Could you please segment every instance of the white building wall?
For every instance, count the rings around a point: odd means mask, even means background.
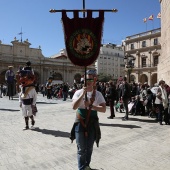
[[[100,53],[97,60],[96,59],[95,67],[96,65],[97,74],[101,74],[102,73],[107,75],[111,75],[114,79],[116,79],[121,76],[124,76],[124,51],[120,48],[122,47],[113,47],[113,45],[102,45],[104,46],[100,48]],[[122,68],[121,66],[122,64]]]
[[[170,12],[170,0],[160,0],[161,8],[161,41],[161,46],[162,48],[160,62],[158,66],[158,81],[163,79],[163,81],[164,79],[169,86],[170,84],[170,51],[170,18],[169,20]]]

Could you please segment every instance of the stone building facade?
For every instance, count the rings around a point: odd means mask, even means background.
[[[157,83],[157,67],[160,61],[161,57],[160,52],[161,54],[161,29],[160,28],[152,30],[145,32],[144,32],[126,37],[126,39],[124,42],[124,49],[126,57],[130,56],[134,58],[135,58],[134,68],[130,69],[126,69],[124,70],[128,72],[131,74],[127,74],[130,76],[130,81],[140,82],[143,83],[147,82],[148,84],[152,86],[156,83]]]
[[[68,58],[66,53],[61,53],[51,58],[48,58],[43,56],[41,48],[30,48],[30,43],[26,40],[22,42],[21,42],[15,38],[14,39],[11,45],[3,44],[0,40],[0,84],[5,83],[5,73],[8,69],[8,66],[11,65],[14,67],[14,71],[17,75],[17,70],[18,70],[20,66],[24,66],[27,61],[31,61],[32,65],[31,65],[33,69],[36,76],[36,81],[40,84],[44,84],[49,77],[52,76],[56,82],[68,82],[71,86],[73,83],[75,79],[78,83],[80,81],[81,77],[84,73],[85,68],[73,65]],[[95,67],[96,66],[92,65],[87,68],[90,69],[94,69]]]
[[[165,80],[168,85],[170,85],[170,24],[169,20],[170,12],[170,0],[159,0],[161,5],[161,45],[162,49],[161,52],[161,56],[160,61],[158,67],[158,80],[162,80],[161,79]]]

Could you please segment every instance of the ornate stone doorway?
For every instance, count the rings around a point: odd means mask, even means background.
[[[148,82],[148,78],[146,74],[145,74],[141,75],[141,76],[139,80],[142,84],[145,84],[143,83]]]

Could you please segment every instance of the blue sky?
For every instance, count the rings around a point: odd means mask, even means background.
[[[46,57],[59,53],[60,49],[65,48],[63,31],[61,21],[61,13],[50,13],[49,10],[52,9],[82,9],[83,4],[83,0],[0,0],[0,17],[1,15],[0,24],[0,39],[3,44],[11,44],[15,37],[19,40],[21,40],[21,36],[17,34],[20,33],[22,28],[23,35],[22,36],[23,41],[28,39],[31,44],[31,48],[37,48],[40,44],[42,51],[43,55]],[[86,9],[111,9],[115,8],[118,9],[118,13],[105,13],[105,17],[104,26],[103,32],[102,43],[109,43],[121,44],[121,41],[127,37],[127,36],[135,34],[146,31],[146,25],[143,21],[143,19],[148,17],[153,14],[155,19],[152,21],[147,21],[147,30],[155,29],[160,27],[160,19],[156,19],[157,15],[160,11],[160,5],[159,0],[85,0]],[[69,12],[68,16],[73,16]]]

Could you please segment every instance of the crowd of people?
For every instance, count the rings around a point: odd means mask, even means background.
[[[159,122],[161,126],[164,120],[165,124],[170,124],[170,87],[162,80],[155,84],[153,87],[149,86],[147,82],[143,83],[145,84],[139,83],[127,83],[127,81],[126,77],[124,77],[115,84],[111,81],[107,82],[98,82],[97,84],[97,88],[103,95],[105,99],[108,106],[110,106],[110,111],[111,115],[107,118],[112,120],[115,116],[115,110],[120,112],[125,111],[125,116],[121,119],[124,120],[128,120],[129,118],[129,114],[134,115],[138,115],[151,117],[155,117],[155,120]]]
[[[63,97],[63,101],[67,101],[65,100],[69,97],[71,100],[76,90],[80,89],[82,86],[82,84],[78,84],[74,83],[75,84],[69,85],[69,84],[64,82],[61,84],[54,84],[53,85],[52,80],[53,79],[49,78],[46,84],[43,84],[39,85],[38,91],[36,92],[41,92],[44,98],[46,95],[47,99],[50,99],[55,98],[62,99]]]
[[[159,122],[161,126],[163,121],[167,124],[170,124],[170,95],[170,87],[162,80],[154,85],[154,87],[150,87],[146,81],[143,85],[142,83],[137,83],[133,82],[132,84],[127,83],[126,77],[120,79],[115,83],[112,81],[107,82],[103,82],[97,81],[96,84],[97,90],[101,92],[107,104],[110,108],[110,115],[107,119],[114,119],[115,115],[115,111],[123,112],[124,110],[125,115],[121,120],[129,120],[129,114],[134,115],[139,115],[144,116],[155,117],[155,120]],[[52,81],[53,80],[50,76],[46,84],[39,85],[38,83],[35,88],[37,93],[41,92],[44,98],[46,95],[47,99],[58,98],[63,99],[65,102],[68,97],[71,99],[76,91],[82,88],[84,84],[80,83],[73,83],[71,86],[67,83],[57,84],[53,84]],[[0,89],[0,97],[6,96],[10,94],[9,98],[14,95],[11,86],[11,81],[10,75],[12,72],[12,66],[8,66],[9,70],[7,72],[5,77],[8,85],[1,84]],[[26,63],[29,64],[31,63]]]
[[[106,105],[110,107],[110,115],[107,119],[114,119],[115,115],[115,111],[125,112],[125,116],[121,120],[129,120],[129,114],[134,116],[138,115],[152,117],[162,125],[163,120],[166,124],[170,124],[170,87],[162,80],[153,86],[149,86],[147,82],[143,83],[128,83],[126,76],[116,83],[111,80],[108,82],[103,82],[97,81],[96,84],[97,91],[100,91],[106,101]],[[43,96],[47,96],[48,99],[55,98],[62,98],[64,102],[68,96],[71,100],[75,92],[83,87],[83,84],[79,83],[73,83],[71,86],[67,83],[53,85],[51,79],[46,84],[40,85],[39,89]]]

